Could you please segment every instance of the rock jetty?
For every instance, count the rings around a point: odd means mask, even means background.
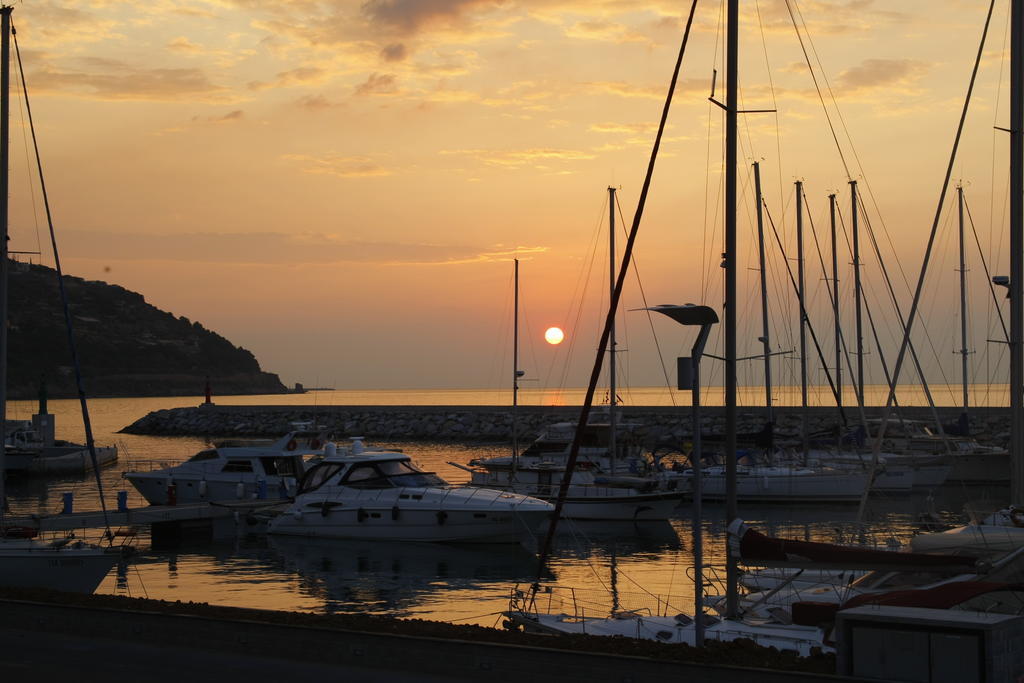
[[[122,429],[124,433],[172,436],[221,436],[276,437],[288,432],[296,422],[312,422],[330,429],[337,438],[359,436],[381,440],[413,440],[502,442],[511,440],[512,416],[508,407],[485,406],[230,406],[211,405],[154,411]],[[690,407],[643,407],[627,406],[620,409],[620,421],[640,424],[639,431],[649,444],[689,438],[692,434]],[[578,420],[580,407],[576,406],[549,407],[521,406],[518,411],[520,438],[534,438],[547,424]],[[1004,445],[1009,438],[1009,411],[1005,407],[973,410],[971,421],[972,433],[986,443]],[[800,414],[795,407],[776,408],[777,434],[799,434]],[[739,428],[740,432],[757,432],[764,424],[764,408],[739,408]],[[720,434],[724,426],[724,410],[720,407],[703,407],[702,412],[702,432]],[[808,410],[810,432],[829,428],[836,423],[835,409],[813,408]],[[904,419],[931,420],[931,410],[919,408],[904,408],[901,413]],[[943,423],[955,422],[960,410],[953,408],[938,409]],[[881,416],[882,408],[867,409],[868,418]]]

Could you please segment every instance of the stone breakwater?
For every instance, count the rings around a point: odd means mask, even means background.
[[[336,438],[359,436],[380,440],[510,441],[512,431],[512,416],[509,407],[484,406],[220,406],[215,405],[154,411],[121,430],[126,433],[149,435],[214,437],[218,436],[277,437],[290,431],[294,422],[312,422],[330,429]],[[638,423],[640,432],[650,444],[688,438],[693,434],[690,407],[646,407],[626,406],[620,408],[620,421]],[[578,420],[580,408],[576,406],[560,407],[520,406],[517,415],[521,439],[534,438],[547,424]],[[1009,411],[1005,408],[985,408],[972,411],[971,430],[982,442],[1004,446],[1009,437]],[[800,434],[800,410],[792,407],[776,408],[777,433]],[[739,431],[756,432],[764,425],[764,408],[742,407],[738,409]],[[838,421],[835,409],[815,407],[808,410],[808,427],[811,432],[829,428]],[[702,407],[702,433],[720,433],[724,426],[724,409],[720,407]],[[903,408],[902,418],[931,421],[933,413],[927,408]],[[954,422],[960,413],[957,408],[939,408],[939,417],[945,423]],[[868,418],[881,416],[882,408],[866,409]],[[848,420],[855,422],[854,410],[847,411]]]

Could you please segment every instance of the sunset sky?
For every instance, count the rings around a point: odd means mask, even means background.
[[[511,258],[521,258],[524,369],[543,386],[585,384],[607,295],[606,187],[618,187],[627,224],[632,218],[690,2],[659,0],[254,0],[30,1],[16,5],[14,15],[66,272],[123,285],[160,307],[198,321],[254,352],[264,368],[291,382],[346,388],[503,388],[510,378]],[[741,355],[758,353],[760,330],[750,162],[760,159],[767,204],[789,250],[793,248],[793,180],[803,180],[827,261],[827,194],[839,191],[843,217],[849,217],[848,179],[857,179],[904,311],[916,279],[988,5],[984,1],[752,0],[743,2],[741,101],[746,109],[778,109],[741,117]],[[720,308],[722,112],[708,102],[714,69],[724,99],[722,5],[700,3],[635,255],[648,304],[702,302]],[[994,274],[1005,273],[1007,139],[992,126],[1008,126],[1007,0],[998,0],[954,180],[963,179],[971,212]],[[946,212],[923,308],[928,335],[917,338],[932,381],[959,381],[955,213]],[[664,319],[649,325],[643,313],[625,312],[621,319],[623,381],[642,386],[663,383],[653,333],[668,364],[693,338]],[[971,247],[972,361],[981,381],[1005,381],[1005,358],[985,340],[1000,336],[983,270]],[[34,250],[45,226],[28,198],[22,104],[13,105],[12,250]],[[773,349],[794,349],[795,307],[777,247],[772,245]],[[823,345],[833,344],[818,256],[808,236],[809,305]],[[865,252],[865,277],[883,340],[895,335],[876,259]],[[846,175],[789,12],[793,10],[849,169]],[[853,325],[848,254],[842,255],[844,323]],[[566,329],[566,343],[552,348],[541,336],[550,325]],[[644,306],[636,280],[631,277],[623,308]],[[795,361],[779,361],[781,382],[795,381]],[[760,382],[754,368],[744,367],[740,381]],[[883,379],[873,350],[869,380]]]

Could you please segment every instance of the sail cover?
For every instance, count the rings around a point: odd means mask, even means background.
[[[797,567],[821,569],[851,569],[953,572],[960,571],[965,572],[976,571],[977,557],[964,555],[944,555],[890,551],[838,545],[828,543],[783,539],[767,536],[749,527],[741,520],[737,519],[731,523],[728,530],[730,548],[736,558],[746,564],[770,567]]]

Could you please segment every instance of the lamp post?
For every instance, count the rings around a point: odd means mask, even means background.
[[[693,446],[690,457],[692,471],[693,519],[692,529],[693,541],[695,596],[694,608],[695,646],[702,647],[704,642],[703,583],[702,502],[703,483],[702,472],[699,364],[712,326],[720,321],[717,314],[710,306],[687,304],[683,305],[659,305],[645,309],[666,315],[681,325],[700,327],[689,358],[681,357],[677,359],[678,385],[679,390],[692,389],[692,416]]]

